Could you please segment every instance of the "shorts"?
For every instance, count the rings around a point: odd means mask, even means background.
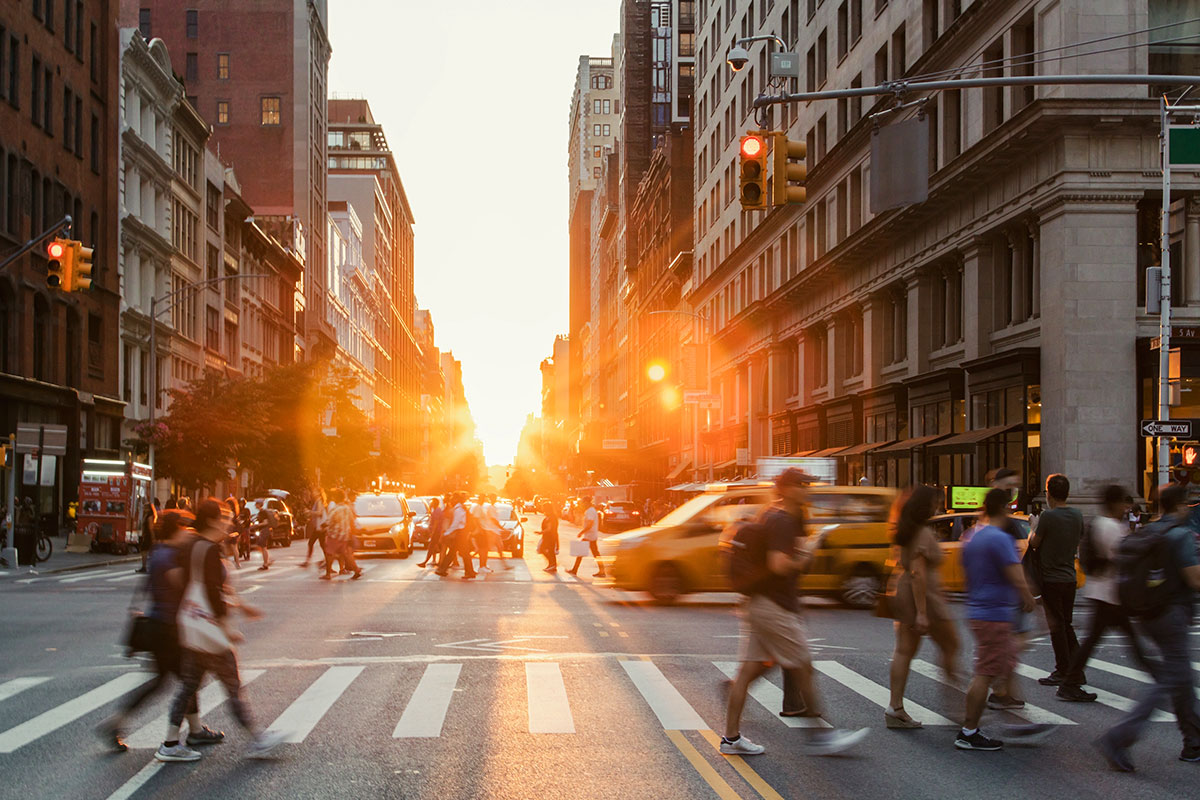
[[[1006,621],[984,621],[971,619],[969,622],[976,644],[974,675],[988,677],[1000,677],[1010,674],[1016,666],[1016,648],[1011,623]]]
[[[741,610],[743,639],[741,660],[745,662],[773,663],[788,669],[806,667],[812,663],[803,620],[800,614],[785,610],[773,601],[762,595],[753,595],[745,602]]]

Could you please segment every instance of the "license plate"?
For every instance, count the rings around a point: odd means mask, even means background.
[[[364,540],[363,546],[368,548],[377,546],[377,540]]]

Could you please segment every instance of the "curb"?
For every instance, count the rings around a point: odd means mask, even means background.
[[[140,561],[140,555],[134,555],[107,560],[74,565],[70,566],[51,569],[45,569],[33,567],[39,575],[64,573],[108,566],[125,563],[130,563]],[[19,566],[18,570],[24,570],[28,568]],[[13,568],[8,568],[3,572],[10,572]]]

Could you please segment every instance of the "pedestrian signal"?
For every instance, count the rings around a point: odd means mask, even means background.
[[[92,284],[92,260],[94,249],[83,245],[78,241],[73,241],[73,254],[70,275],[69,291],[86,291],[90,289]]]
[[[764,210],[768,208],[767,187],[767,150],[765,138],[761,133],[755,132],[743,136],[740,141],[739,199],[743,210]]]
[[[1182,462],[1184,467],[1193,468],[1200,466],[1197,462],[1200,455],[1200,449],[1195,445],[1185,445],[1182,449]]]
[[[48,261],[47,267],[46,286],[51,289],[59,289],[68,288],[67,278],[70,268],[70,263],[73,251],[68,240],[56,238],[48,243],[46,250]]]
[[[806,189],[803,184],[807,175],[807,168],[805,162],[807,147],[803,141],[790,141],[785,133],[777,132],[772,134],[772,204],[777,207],[788,204],[803,204],[806,200]]]

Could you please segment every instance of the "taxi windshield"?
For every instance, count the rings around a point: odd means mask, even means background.
[[[669,512],[653,524],[654,526],[669,527],[684,524],[721,499],[724,495],[720,493],[704,493],[689,500],[682,505]]]
[[[362,517],[398,517],[403,515],[403,509],[397,496],[380,496],[364,495],[357,498],[354,505],[356,515]]]

